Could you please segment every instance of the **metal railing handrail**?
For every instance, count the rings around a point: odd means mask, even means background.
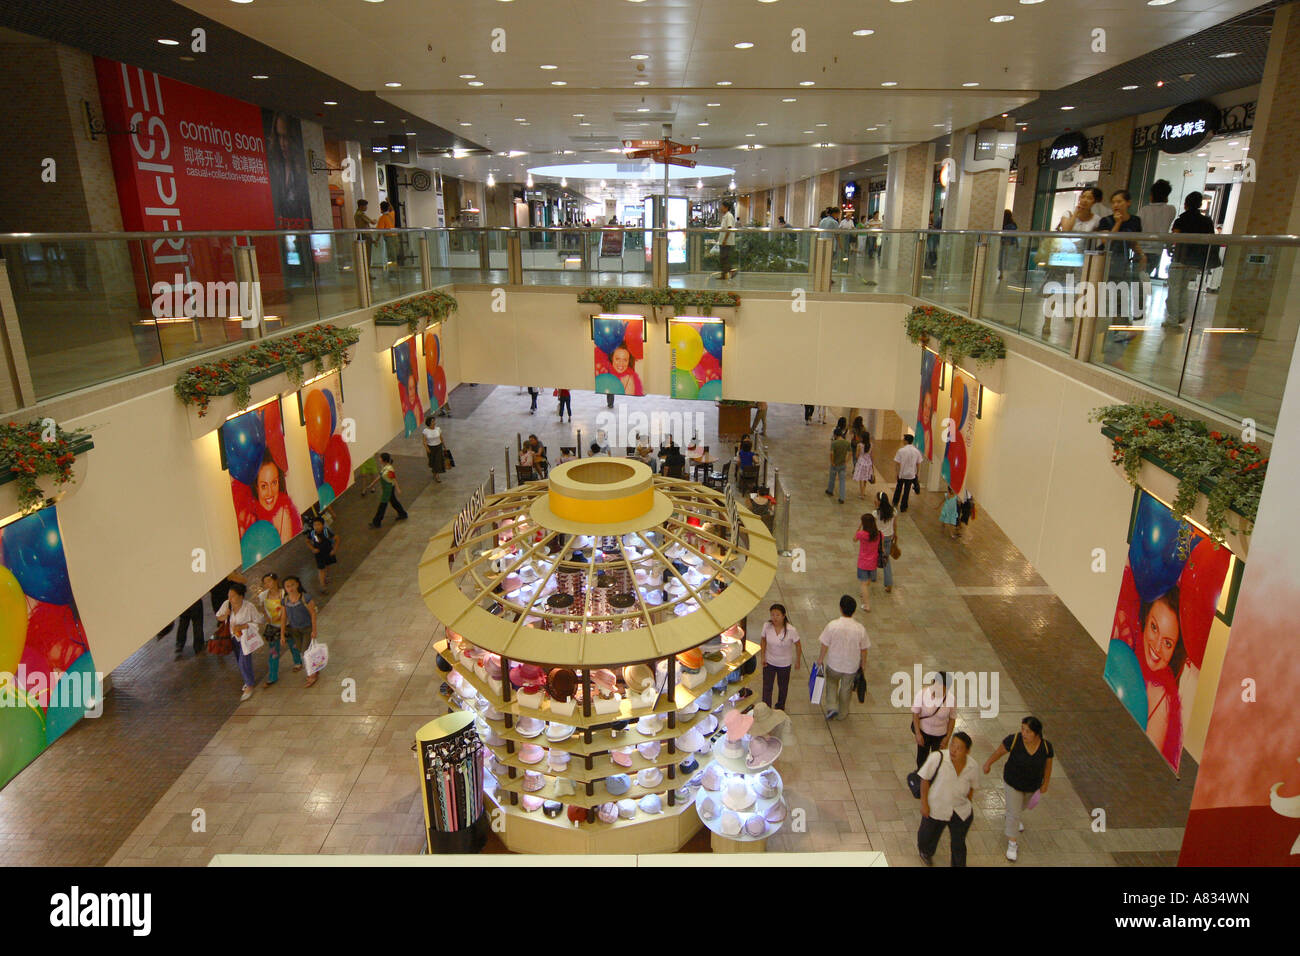
[[[0,244],[91,240],[96,241],[126,241],[164,239],[175,241],[191,238],[244,238],[325,235],[355,236],[365,234],[381,235],[439,233],[456,234],[503,233],[603,233],[618,231],[625,233],[680,233],[716,236],[720,227],[640,227],[636,226],[564,227],[530,227],[480,226],[443,227],[418,227],[275,230],[206,230],[165,232],[98,232],[0,233]],[[737,234],[796,236],[807,234],[817,237],[907,235],[945,236],[952,235],[1017,239],[1056,238],[1107,241],[1132,241],[1206,245],[1257,245],[1300,246],[1300,235],[1210,234],[1125,232],[1116,233],[1021,230],[1002,231],[980,230],[891,229],[871,227],[832,230],[813,227],[733,227]]]

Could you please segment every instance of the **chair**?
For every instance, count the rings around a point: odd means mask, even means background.
[[[759,468],[757,464],[746,467],[742,467],[739,471],[739,491],[742,493],[750,493],[756,490],[759,478]]]
[[[516,465],[516,472],[517,482],[521,484],[537,480],[537,476],[535,470],[530,466]]]
[[[710,488],[721,491],[725,491],[727,481],[727,477],[724,472],[714,472],[708,473],[705,483]]]
[[[683,464],[679,463],[669,464],[665,459],[665,464],[662,472],[663,476],[680,479],[685,479],[685,468]]]
[[[710,472],[711,465],[698,462],[691,463],[692,480],[698,483],[707,484],[707,478]]]

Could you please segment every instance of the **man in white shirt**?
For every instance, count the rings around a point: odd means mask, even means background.
[[[856,228],[853,217],[843,213],[838,223],[838,229],[844,231],[850,231]],[[852,237],[844,236],[839,239],[841,258],[848,259],[852,241]]]
[[[820,638],[821,650],[818,660],[819,669],[825,667],[826,678],[823,700],[823,706],[826,719],[843,720],[847,716],[854,678],[858,669],[865,669],[870,640],[862,624],[852,618],[858,608],[856,600],[847,594],[840,598],[841,617],[825,626]],[[826,700],[834,701],[830,709],[825,709]]]
[[[720,278],[725,279],[733,278],[736,273],[734,268],[735,234],[736,219],[733,213],[733,206],[730,200],[724,200],[721,205],[723,212],[720,222],[718,238],[720,265]]]
[[[931,754],[918,772],[921,778],[921,819],[917,837],[919,855],[925,864],[930,865],[940,837],[945,827],[949,829],[951,839],[952,867],[966,866],[966,836],[973,820],[972,794],[978,783],[979,768],[969,757],[972,740],[965,732],[956,732],[952,736],[947,753],[940,751]]]
[[[839,225],[838,221],[835,217],[833,208],[829,208],[823,211],[822,216],[818,224],[818,229],[833,230],[837,229]]]
[[[893,505],[901,513],[907,511],[909,495],[913,484],[918,481],[918,467],[925,455],[914,444],[915,435],[906,435],[904,444],[896,454],[894,460],[898,465],[898,472],[895,491],[893,497]]]

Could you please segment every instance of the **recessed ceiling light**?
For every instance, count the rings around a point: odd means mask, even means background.
[[[989,22],[994,23],[1003,23],[1012,21],[1016,18],[1012,15],[998,15],[989,18]]]
[[[516,117],[515,116],[514,121],[519,122],[525,122],[527,118],[521,117]]]
[[[1075,107],[1071,105],[1064,105],[1059,108],[1063,111],[1069,111],[1075,109]]]
[[[897,3],[901,3],[910,2],[910,0],[890,0],[890,2]]]
[[[1131,85],[1126,85],[1121,88],[1124,91],[1130,91],[1138,89],[1138,85],[1134,84],[1129,84]]]
[[[799,85],[805,87],[810,87],[815,85],[815,81],[806,80],[804,81],[800,81]]]
[[[1156,6],[1167,5],[1176,1],[1174,0],[1147,0],[1147,4],[1151,6]]]
[[[251,76],[254,80],[264,80],[269,79],[268,75],[259,74]]]
[[[769,123],[765,122],[760,122],[756,124],[756,126],[761,127],[765,127],[769,125]]]
[[[936,123],[931,125],[936,128],[944,128],[946,124],[942,123]]]
[[[334,101],[323,101],[323,105],[334,106],[338,105],[337,101]]]
[[[383,2],[383,0],[366,0],[366,2],[377,3]]]
[[[961,86],[968,88],[977,87],[980,85],[979,82],[964,82]]]
[[[551,81],[551,85],[556,86],[563,86],[568,85],[566,81],[556,80],[558,81]]]
[[[801,133],[805,135],[810,135],[814,134],[814,130],[805,130]]]
[[[385,86],[391,88],[398,88],[403,85],[399,82],[393,81],[385,82]]]
[[[170,46],[176,46],[180,45],[180,41],[174,39],[166,38],[161,38],[156,41],[160,44]]]
[[[475,74],[469,73],[464,74],[460,74],[459,78],[467,80],[473,79],[477,78]]]
[[[751,138],[756,136],[756,134],[752,133],[747,133],[744,135],[748,138]]]
[[[1204,152],[1200,152],[1196,154],[1199,157],[1206,157],[1208,154]]]
[[[381,125],[385,123],[385,121],[383,120],[373,120],[373,123],[377,125]]]
[[[558,66],[553,64],[543,64],[538,67],[543,70],[554,70],[558,69]]]
[[[709,102],[705,104],[708,107],[720,107],[721,104],[718,102]]]
[[[792,97],[787,98],[783,98],[782,101],[784,103],[793,103],[797,101],[797,99]]]
[[[1020,4],[1025,5],[1033,5],[1044,2],[1042,0],[1019,0]]]
[[[876,126],[866,127],[866,131],[869,132],[877,131],[880,128]]]
[[[642,113],[645,112],[650,112],[650,109],[646,107],[636,108],[636,112]]]
[[[881,83],[881,87],[893,87],[899,84],[895,81],[885,81]]]
[[[637,53],[630,55],[629,59],[636,60],[646,60],[650,58],[649,54],[641,53]]]
[[[475,80],[471,80],[473,81],[469,81],[468,85],[472,87],[480,87],[484,85],[483,81]]]
[[[733,85],[731,81],[717,81],[715,85],[724,87]]]
[[[1217,54],[1213,54],[1214,58],[1229,58],[1234,57],[1240,55],[1238,51],[1226,51]]]
[[[860,29],[852,31],[854,36],[868,36],[873,35],[875,31],[871,29]]]
[[[472,126],[472,122],[463,121],[458,124],[462,127],[468,127]]]
[[[733,44],[734,48],[744,50],[750,49],[754,47],[754,42],[742,41]]]
[[[824,127],[828,126],[828,124],[824,122],[820,123],[816,123],[815,126],[818,127]]]
[[[693,140],[699,140],[702,138],[698,135],[694,135],[690,137]]]
[[[592,125],[590,121],[581,121],[578,125],[584,127]],[[525,125],[530,125],[528,124],[522,124]]]
[[[253,2],[253,0],[232,0],[232,2],[244,4]]]
[[[634,86],[646,86],[650,85],[650,81],[642,79],[634,81]]]
[[[697,127],[708,127],[710,124],[706,121],[697,122]]]

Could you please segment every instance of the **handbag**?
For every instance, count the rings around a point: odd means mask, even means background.
[[[308,676],[313,676],[322,670],[328,664],[328,649],[326,645],[313,639],[302,656],[304,667]]]
[[[865,703],[866,692],[867,688],[863,669],[859,667],[853,679],[852,689],[857,696],[859,703]]]
[[[921,796],[921,787],[923,778],[920,776],[919,771],[915,771],[908,774],[906,780],[908,788],[914,798],[919,799]],[[939,754],[939,761],[934,774],[930,779],[931,783],[936,778],[943,761],[943,751],[937,751]]]
[[[242,654],[247,657],[266,645],[258,626],[251,623],[245,625],[243,633],[239,638]]]
[[[456,467],[455,459],[450,449],[444,448],[444,454],[445,464],[448,469]]]
[[[225,655],[233,653],[233,647],[228,622],[221,621],[215,633],[206,642],[206,652],[215,655]]]
[[[810,702],[814,704],[821,704],[825,686],[825,676],[818,665],[814,663],[810,675]]]
[[[897,559],[901,557],[901,551],[897,542],[896,536],[891,543],[890,556],[891,559]]]

